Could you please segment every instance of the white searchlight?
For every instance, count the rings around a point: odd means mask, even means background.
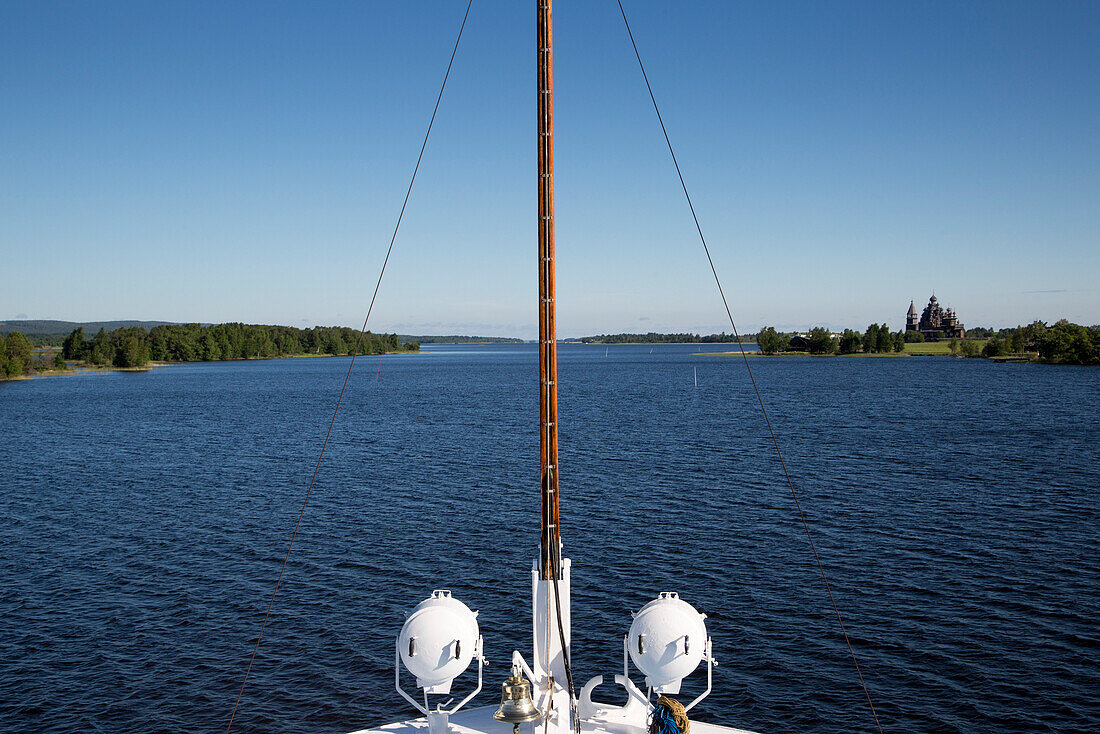
[[[678,694],[683,679],[689,675],[703,662],[707,662],[707,689],[684,708],[688,711],[709,694],[712,688],[712,670],[716,663],[711,654],[711,641],[707,634],[704,615],[672,592],[662,592],[635,614],[628,633],[624,640],[624,677],[628,677],[628,657],[645,676],[645,681],[650,694]]]
[[[481,690],[483,667],[487,663],[482,653],[482,641],[476,619],[477,613],[452,596],[449,590],[434,590],[429,598],[418,604],[408,616],[397,638],[395,658],[395,686],[398,692],[415,707],[427,716],[432,733],[446,731],[448,715],[456,712]],[[478,663],[478,680],[476,689],[449,710],[437,705],[434,711],[429,709],[428,694],[449,694],[453,680],[463,673],[475,658]],[[416,677],[416,685],[423,690],[423,704],[419,703],[402,689],[400,681],[402,665]]]

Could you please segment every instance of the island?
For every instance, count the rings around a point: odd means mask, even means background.
[[[109,332],[103,325],[90,340],[81,325],[74,329],[61,341],[60,350],[48,348],[52,335],[45,335],[37,349],[30,338],[18,331],[11,331],[0,340],[0,378],[8,379],[65,372],[72,367],[123,369],[142,369],[153,363],[266,359],[282,357],[372,355],[420,351],[420,343],[401,339],[397,334],[380,334],[339,326],[303,328],[274,325],[254,325],[239,323],[209,325],[193,324],[159,324],[148,329],[142,326],[121,326]]]
[[[1045,322],[1035,321],[1028,325],[997,330],[982,328],[970,329],[971,337],[952,336],[948,339],[935,332],[928,336],[919,329],[910,329],[891,332],[886,324],[871,324],[862,332],[850,328],[837,333],[823,327],[816,327],[807,332],[783,333],[770,326],[762,328],[756,337],[760,355],[867,356],[938,356],[981,357],[1002,361],[1036,361],[1053,364],[1100,365],[1100,325],[1084,326],[1062,319],[1049,326]],[[708,356],[730,356],[741,352],[708,353]],[[989,334],[984,338],[974,338],[975,334]],[[951,324],[961,334],[962,326]]]

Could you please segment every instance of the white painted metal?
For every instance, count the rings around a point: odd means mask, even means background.
[[[622,675],[615,675],[615,682],[625,687],[627,695],[626,703],[622,706],[593,701],[591,696],[594,689],[603,683],[603,676],[597,676],[589,680],[581,690],[578,702],[578,714],[582,720],[597,723],[621,723],[643,725],[646,721],[650,707],[647,699],[628,678]]]
[[[447,731],[447,714],[455,713],[482,689],[485,660],[482,651],[483,644],[476,619],[478,613],[452,597],[449,590],[435,590],[429,598],[419,604],[407,618],[396,641],[395,658],[395,689],[419,711],[429,716],[434,729],[433,734],[442,734]],[[447,711],[438,706],[434,712],[429,711],[428,694],[449,694],[454,679],[465,671],[475,658],[478,662],[478,677],[476,689]],[[401,688],[401,663],[416,677],[417,686],[423,689],[423,706]]]
[[[624,674],[615,676],[615,682],[625,689],[626,699],[622,705],[593,700],[593,691],[604,682],[602,675],[589,680],[578,694],[577,711],[581,734],[646,734],[650,708],[649,695],[642,693],[628,678],[629,645],[639,634],[645,635],[638,659],[646,662],[645,639],[653,646],[664,642],[670,660],[642,669],[653,692],[651,673],[658,678],[667,678],[669,673],[689,675],[702,660],[708,662],[708,683],[706,691],[684,708],[690,709],[710,692],[713,661],[703,615],[673,593],[663,593],[639,610],[624,641]],[[482,689],[482,641],[478,635],[472,657],[479,659],[477,688],[453,708],[428,710],[426,687],[423,705],[399,688],[400,666],[410,638],[435,640],[433,649],[442,657],[442,666],[450,674],[447,643],[460,637],[456,632],[430,638],[427,632],[455,628],[468,635],[477,633],[476,613],[441,590],[415,608],[398,637],[395,664],[398,691],[425,716],[352,734],[510,734],[510,725],[493,720],[494,706],[458,711]],[[534,666],[529,665],[519,650],[512,653],[512,665],[521,669],[531,682],[537,706],[550,717],[520,726],[528,734],[570,734],[572,727],[553,593],[554,582],[540,580],[537,565],[532,572],[532,614],[534,639]],[[563,578],[558,582],[566,644],[570,644],[570,560],[562,559]],[[692,721],[692,734],[755,734],[746,730]],[[437,679],[438,667],[415,663],[418,674],[418,683]],[[451,611],[455,620],[440,611],[426,612],[430,609]]]
[[[430,710],[428,702],[428,694],[438,692],[436,689],[423,688],[424,701],[422,705],[413,698],[401,687],[400,676],[401,665],[400,654],[400,639],[396,644],[394,669],[395,673],[395,688],[399,694],[421,712],[430,716],[434,713],[455,713],[478,694],[483,688],[483,671],[487,661],[482,654],[483,641],[480,635],[477,641],[476,655],[478,662],[477,684],[475,689],[452,708],[445,710],[438,704],[434,712]],[[448,683],[444,693],[449,693],[450,683]],[[446,720],[444,716],[444,729]]]
[[[449,718],[450,712],[441,710],[426,712],[429,734],[448,734],[449,730]]]
[[[694,671],[705,658],[710,663],[709,644],[703,615],[673,592],[661,592],[657,599],[648,603],[635,615],[627,636],[626,646],[631,660],[644,674],[647,687],[657,694],[678,694],[683,679]]]
[[[540,729],[550,734],[566,734],[572,731],[569,694],[566,684],[565,664],[558,624],[557,610],[560,604],[562,627],[567,648],[571,643],[570,584],[571,559],[563,558],[561,562],[561,577],[557,582],[541,579],[537,560],[532,567],[533,662],[529,668],[518,653],[513,653],[531,680],[537,706],[544,714]],[[555,604],[555,591],[561,596]]]
[[[705,690],[698,696],[689,703],[685,705],[685,711],[689,711],[712,692],[713,686],[713,670],[717,663],[712,654],[712,641],[710,637],[707,637],[705,655],[704,660],[707,664],[707,685]]]
[[[491,716],[496,709],[495,705],[466,709],[450,717],[449,734],[511,734],[511,725],[496,721]],[[613,710],[589,720],[581,717],[581,734],[646,734],[645,716],[623,714],[618,716]],[[430,734],[427,719],[422,717],[375,728],[357,731],[352,734]],[[691,725],[691,734],[755,734],[750,731],[692,720]],[[541,734],[544,724],[540,721],[521,725],[521,734]]]
[[[398,648],[402,662],[416,678],[418,687],[425,688],[427,693],[449,694],[451,681],[466,670],[475,655],[479,633],[477,614],[460,601],[453,598],[449,590],[435,590],[430,597],[416,606],[405,622],[398,638]]]
[[[570,577],[571,561],[567,558],[562,558],[562,578],[556,583],[541,579],[537,561],[532,565],[532,591],[534,646],[533,668],[539,682],[548,675],[552,675],[557,683],[564,686],[566,677],[557,620],[557,605],[554,598],[555,587],[560,594],[560,606],[566,646],[570,644]]]

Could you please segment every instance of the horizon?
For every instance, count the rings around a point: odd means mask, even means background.
[[[969,326],[1005,328],[1040,320],[1100,323],[1100,207],[1100,92],[1092,76],[1100,64],[1100,5],[989,3],[870,7],[857,3],[791,7],[703,3],[674,8],[648,0],[625,5],[740,332],[857,328],[873,321],[901,329],[910,299],[921,307],[933,290]],[[83,6],[16,2],[0,7],[0,89],[9,103],[0,124],[6,143],[0,180],[0,253],[10,273],[0,294],[0,317],[90,321],[163,319],[174,323],[361,324],[465,6],[436,1],[388,6],[280,3],[260,13],[246,3]],[[616,7],[561,2],[555,9],[559,338],[621,333],[730,331]],[[381,332],[535,338],[534,8],[475,2],[369,328]]]
[[[170,321],[158,319],[103,319],[79,321],[67,319],[33,319],[19,313],[19,318],[9,319],[0,319],[0,325],[8,325],[18,322],[55,322],[69,328],[70,324],[77,327],[107,323],[133,323],[143,327],[147,324],[161,324],[178,325],[197,324],[209,326],[225,323],[245,323],[237,321],[222,322]],[[782,333],[807,333],[818,326],[837,334],[849,328],[862,333],[870,326],[885,323],[892,332],[905,330],[904,317],[897,329],[891,321],[871,321],[864,325],[839,325],[814,322],[805,326],[765,324],[750,330],[737,330],[742,338],[754,338],[764,327],[771,327]],[[628,334],[645,335],[650,333],[665,334],[689,334],[702,337],[725,333],[732,335],[731,331],[720,329],[713,331],[695,329],[676,328],[665,331],[644,330],[588,333],[572,335],[557,335],[558,341],[571,341],[589,337]],[[375,333],[397,333],[403,336],[416,337],[477,337],[497,339],[521,339],[526,342],[536,342],[537,338],[516,337],[504,334],[441,332],[432,333],[426,332],[415,333],[373,329],[368,326],[367,331]],[[350,328],[358,331],[363,325],[319,323],[308,325],[271,322],[256,322],[251,325],[280,326],[298,329],[339,327]],[[1016,328],[1032,324],[1035,320],[1005,327],[986,324],[962,324],[968,332],[973,328],[986,328],[995,330]],[[1100,327],[1100,324],[1081,323],[1088,327]],[[1049,326],[1056,322],[1044,322]]]

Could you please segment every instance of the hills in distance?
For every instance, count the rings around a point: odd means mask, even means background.
[[[77,322],[58,320],[0,320],[0,337],[12,332],[24,333],[36,346],[60,346],[65,337],[78,328],[82,328],[87,338],[94,336],[101,328],[108,332],[121,328],[141,327],[148,331],[157,326],[177,324],[181,322],[125,320]],[[402,342],[417,342],[423,344],[503,343],[522,343],[524,339],[503,337],[454,335],[398,335]]]

